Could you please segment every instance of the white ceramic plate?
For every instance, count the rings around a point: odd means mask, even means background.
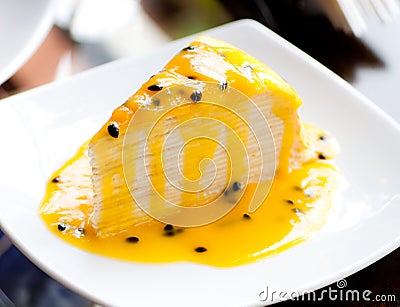
[[[81,251],[63,242],[49,232],[38,216],[37,209],[45,190],[46,178],[74,153],[81,143],[91,137],[109,116],[112,109],[123,102],[152,74],[160,69],[190,38],[170,43],[163,48],[140,58],[128,58],[99,67],[66,80],[52,84],[0,101],[1,142],[0,161],[0,225],[20,249],[42,269],[72,289],[98,302],[111,305],[169,305],[236,306],[266,304],[259,300],[259,293],[268,286],[269,291],[288,291],[317,289],[357,271],[379,259],[399,246],[400,186],[400,128],[393,120],[341,79],[293,46],[256,22],[246,20],[229,24],[206,32],[211,35],[229,42],[258,58],[274,69],[296,88],[305,101],[301,109],[303,120],[319,125],[335,135],[343,149],[337,163],[350,183],[328,224],[308,241],[278,255],[249,265],[226,269],[221,269],[187,263],[178,263],[166,265],[144,265],[113,260]]]
[[[29,58],[39,46],[48,32],[52,23],[52,9],[51,0],[0,0],[0,38],[1,42],[0,55],[0,85],[14,74]]]

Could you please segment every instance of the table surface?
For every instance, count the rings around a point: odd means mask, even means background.
[[[270,5],[274,20],[274,30],[341,76],[400,123],[400,45],[400,21],[389,26],[378,24],[372,24],[367,33],[360,39],[348,36],[341,32],[335,31],[323,17],[300,14],[296,11],[284,10]],[[42,272],[21,254],[14,246],[13,247],[0,256],[0,287],[17,306],[91,306],[90,302],[68,290]],[[51,81],[59,70],[60,59],[69,51],[75,58],[72,71],[80,71],[114,58],[104,52],[104,48],[82,43],[77,46],[65,32],[55,27],[32,59],[8,82],[0,87],[0,98]],[[369,290],[374,293],[396,295],[397,302],[372,302],[367,306],[400,306],[400,248],[377,262],[347,278],[348,287],[354,290]],[[252,17],[268,25],[272,26],[265,17],[251,10],[250,5],[245,8],[241,5],[231,6],[228,10],[233,19]],[[362,302],[345,302],[345,306],[364,306]],[[37,67],[42,67],[44,62],[53,70],[41,71]],[[330,302],[331,305],[343,306],[344,302]],[[297,302],[285,302],[281,306],[293,304]],[[327,287],[316,292],[321,294]],[[0,307],[2,296],[0,291]],[[224,0],[219,2],[226,4]],[[330,286],[336,288],[335,284]]]

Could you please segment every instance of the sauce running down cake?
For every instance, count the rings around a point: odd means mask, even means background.
[[[300,123],[298,111],[302,101],[295,91],[280,77],[263,63],[229,44],[207,36],[201,35],[183,49],[158,73],[154,75],[126,102],[115,110],[110,118],[93,138],[51,178],[40,212],[51,229],[73,244],[90,251],[120,259],[149,262],[190,261],[219,266],[229,266],[247,263],[282,250],[306,238],[324,223],[336,190],[339,176],[331,162],[337,152],[335,142],[328,134],[311,125]],[[207,213],[202,220],[199,214],[194,214],[195,222],[176,219],[169,223],[168,218],[179,210],[167,203],[191,209],[200,208],[211,203],[220,208],[219,217],[211,220]],[[263,194],[253,211],[250,206],[257,192]]]

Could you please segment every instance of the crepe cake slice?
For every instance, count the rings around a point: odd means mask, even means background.
[[[224,121],[244,139],[248,169],[268,169],[270,174],[282,176],[301,164],[302,141],[300,137],[300,124],[297,110],[301,104],[301,100],[295,91],[279,76],[264,64],[253,57],[227,43],[201,34],[171,59],[164,68],[143,84],[141,88],[122,105],[115,109],[111,117],[92,139],[89,145],[94,191],[94,214],[91,222],[99,237],[111,236],[127,231],[137,225],[153,219],[139,207],[132,196],[132,190],[145,202],[140,205],[150,207],[152,202],[151,189],[157,189],[162,196],[177,204],[184,206],[201,206],[215,199],[231,187],[227,187],[227,176],[232,173],[224,151],[208,139],[204,139],[187,147],[179,157],[175,156],[177,147],[182,146],[185,131],[195,134],[199,131],[227,143],[226,131],[220,131],[207,121],[196,125],[196,118],[213,118],[219,121]],[[267,122],[255,120],[245,107],[241,110],[249,125],[243,124],[242,119],[229,112],[223,112],[214,105],[201,103],[195,100],[219,100],[228,91],[232,92],[236,91],[250,98]],[[218,169],[220,175],[215,177],[212,187],[196,193],[190,193],[173,187],[164,176],[166,171],[176,176],[183,175],[194,182],[202,176],[208,180],[213,176],[215,170],[210,163],[201,164],[204,159],[227,163],[227,167]],[[147,135],[140,133],[141,123],[155,119],[136,113],[143,109],[147,110],[147,114],[158,112],[172,103],[176,103],[178,93],[185,102],[167,116],[159,119],[151,137],[145,143]],[[272,132],[273,138],[266,151],[273,151],[277,161],[267,161],[261,168],[262,158],[257,147],[257,140],[250,141],[251,128],[261,133]],[[167,137],[177,125],[191,120],[193,124],[182,133],[170,138],[166,149],[162,147]],[[173,152],[174,156],[166,157],[164,166],[160,164],[162,150]],[[260,173],[247,177],[247,183],[258,182]],[[228,99],[223,102],[229,108],[234,108],[237,101]],[[137,167],[144,158],[147,162],[146,171]],[[138,115],[134,129],[129,128],[134,115]],[[219,85],[206,91],[200,90],[209,84]],[[131,154],[123,157],[124,147],[129,148]],[[132,176],[126,176],[126,169],[130,170]],[[233,178],[237,183],[244,179],[240,178]],[[231,155],[235,155],[236,150],[231,148]],[[272,180],[272,178],[262,178],[262,180]],[[144,179],[150,177],[151,183]]]

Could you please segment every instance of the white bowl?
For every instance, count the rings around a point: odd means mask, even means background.
[[[0,56],[0,85],[14,74],[32,55],[45,38],[52,24],[53,18],[53,8],[51,0],[2,0],[0,3],[0,37],[1,41]]]

